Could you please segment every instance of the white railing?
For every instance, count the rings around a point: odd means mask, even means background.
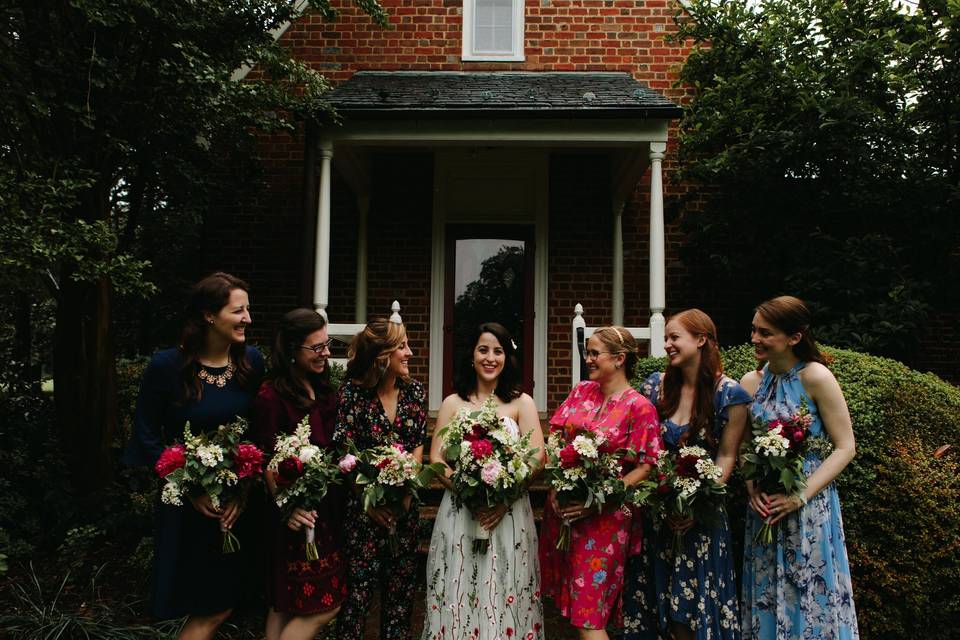
[[[572,379],[572,387],[587,378],[585,367],[584,353],[587,341],[600,326],[587,326],[583,314],[584,310],[582,304],[576,303],[572,325],[571,373]],[[625,327],[638,341],[643,340],[651,344],[651,353],[653,353],[651,337],[651,331],[649,327]]]
[[[328,323],[328,337],[336,340],[341,343],[348,344],[356,334],[362,331],[366,325],[365,323]],[[390,321],[397,323],[402,323],[402,319],[400,313],[400,303],[395,299],[390,307],[391,313],[389,317]],[[330,360],[341,365],[346,365],[346,358],[341,358],[331,357]]]

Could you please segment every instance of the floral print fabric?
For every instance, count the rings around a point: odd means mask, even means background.
[[[859,636],[838,494],[835,485],[831,483],[810,500],[809,504],[783,518],[771,545],[753,543],[753,535],[762,523],[753,510],[747,511],[742,603],[743,636],[745,640],[800,639],[849,640]],[[784,418],[796,413],[804,400],[813,419],[810,429],[810,437],[828,437],[815,404],[803,387],[799,373],[806,364],[802,362],[784,374],[774,375],[766,368],[750,409],[753,420],[769,421],[779,417]],[[809,477],[823,462],[816,453],[808,453],[804,463],[804,472]]]
[[[561,524],[560,518],[548,505],[545,510],[540,541],[540,557],[543,570],[542,587],[544,594],[553,597],[562,615],[569,618],[572,625],[579,628],[604,629],[610,620],[618,627],[622,622],[621,595],[626,557],[640,552],[642,542],[639,518],[632,512],[619,509],[607,509],[600,513],[575,522],[572,527],[570,549],[562,552],[555,547]],[[661,445],[656,411],[651,403],[634,389],[629,389],[615,399],[610,399],[604,407],[604,397],[598,383],[588,381],[578,384],[550,420],[551,431],[562,430],[567,435],[583,429],[603,433],[612,448],[628,448],[636,452],[636,459],[625,460],[629,464],[654,464]]]
[[[391,551],[386,530],[373,522],[363,508],[361,499],[355,492],[349,492],[345,513],[345,548],[348,595],[337,617],[338,637],[342,640],[362,640],[364,633],[365,619],[375,591],[379,591],[381,598],[380,639],[397,640],[410,637],[412,599],[409,592],[416,579],[416,561],[419,515],[416,503],[396,523],[397,553]],[[364,389],[351,380],[340,386],[334,441],[339,445],[351,440],[359,450],[381,445],[401,444],[410,452],[422,445],[426,435],[426,410],[423,386],[415,381],[401,383],[395,419],[391,422],[386,414],[375,389]]]
[[[721,504],[714,526],[696,525],[684,535],[680,553],[675,556],[672,551],[672,531],[659,520],[645,522],[643,554],[630,560],[624,599],[626,640],[645,640],[668,636],[670,621],[695,629],[697,640],[719,639],[736,640],[740,639],[739,608],[729,526],[726,512]],[[713,438],[719,443],[728,420],[729,406],[751,403],[751,396],[736,382],[725,375],[718,384],[714,399]],[[668,419],[660,423],[665,448],[673,452],[678,450],[681,436],[688,430],[688,425],[678,425]],[[659,404],[662,373],[653,373],[640,389],[655,404]],[[691,438],[686,444],[706,446],[706,442]]]

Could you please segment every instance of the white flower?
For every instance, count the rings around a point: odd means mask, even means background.
[[[754,448],[756,453],[765,456],[780,457],[785,456],[789,448],[789,441],[780,434],[780,428],[779,426],[765,434],[757,437],[754,441]]]
[[[179,506],[182,506],[181,493],[179,487],[174,483],[169,481],[164,485],[161,496],[162,503]]]
[[[572,445],[575,451],[583,457],[594,459],[598,458],[598,451],[593,441],[589,438],[580,434],[574,438]]]
[[[319,453],[319,448],[313,445],[302,446],[299,453],[299,457],[302,463],[306,464]]]
[[[223,454],[223,450],[220,446],[211,444],[212,445],[201,446],[197,448],[197,455],[204,466],[211,467],[215,467],[224,459]]]

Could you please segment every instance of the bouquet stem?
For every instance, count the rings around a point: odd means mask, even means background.
[[[571,524],[568,520],[564,519],[561,524],[560,533],[557,540],[556,549],[564,551],[568,551],[571,543]]]
[[[394,525],[389,528],[388,541],[392,555],[396,556],[399,552],[399,541],[396,530],[396,526]]]
[[[473,537],[472,550],[475,554],[484,555],[486,554],[489,548],[490,532],[481,525],[476,519],[472,520],[473,526]]]
[[[225,554],[234,553],[240,549],[240,544],[238,539],[232,531],[221,525],[221,530],[223,534],[223,539],[222,552]]]
[[[315,542],[315,527],[305,527],[305,543],[306,557],[308,561],[314,561],[319,559],[318,551]]]
[[[773,530],[779,525],[774,525],[770,524],[770,519],[769,517],[765,519],[763,524],[754,536],[753,540],[757,543],[767,545],[772,543],[773,539]]]

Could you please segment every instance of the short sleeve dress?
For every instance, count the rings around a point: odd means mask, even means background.
[[[342,556],[342,512],[345,494],[340,486],[331,486],[317,514],[315,540],[319,558],[312,561],[306,560],[305,533],[289,529],[279,510],[272,501],[267,510],[267,537],[272,551],[268,571],[268,598],[275,611],[299,615],[317,614],[338,608],[346,595],[345,568]],[[336,412],[336,390],[314,384],[315,401],[305,410],[276,390],[271,382],[264,382],[254,404],[253,421],[256,443],[271,457],[278,435],[291,435],[301,420],[308,414],[311,428],[310,442],[321,448],[331,448]]]
[[[562,615],[568,618],[573,626],[586,629],[604,629],[611,620],[616,627],[622,624],[621,594],[627,557],[640,552],[642,532],[637,514],[613,508],[575,522],[572,527],[570,549],[565,551],[555,549],[562,521],[549,505],[545,508],[539,545],[543,594],[553,598]],[[561,431],[567,436],[584,429],[604,434],[611,447],[633,449],[638,459],[626,461],[628,468],[632,464],[654,464],[661,446],[658,419],[654,406],[635,389],[628,389],[618,398],[609,400],[604,407],[604,396],[598,384],[591,381],[579,383],[550,419],[550,432]]]
[[[249,510],[240,516],[234,528],[241,545],[239,552],[222,554],[222,534],[217,520],[203,516],[186,501],[182,508],[157,502],[155,552],[151,601],[153,613],[159,619],[169,619],[189,615],[208,615],[235,607],[251,596],[257,589],[259,563],[256,558],[260,528]],[[174,348],[158,352],[148,365],[142,381],[134,419],[133,436],[124,455],[124,463],[153,466],[165,447],[182,438],[184,424],[189,422],[194,433],[210,431],[239,417],[248,417],[264,368],[261,353],[248,345],[245,355],[251,366],[250,377],[242,386],[235,375],[223,383],[203,382],[201,398],[196,401],[184,403],[179,400],[180,388],[179,372],[183,361],[180,351]],[[204,367],[212,380],[226,372],[226,368]]]
[[[726,510],[720,502],[715,525],[697,524],[684,535],[679,555],[672,554],[672,532],[660,521],[647,518],[644,529],[645,539],[643,554],[631,560],[624,595],[626,640],[651,640],[668,635],[671,621],[692,628],[698,639],[740,640],[740,631],[736,577],[734,567],[730,530]],[[730,406],[749,404],[752,399],[738,383],[724,375],[718,382],[714,398],[714,417],[711,436],[719,443],[729,419]],[[674,453],[680,448],[680,439],[690,426],[677,424],[666,418],[660,423],[665,449]],[[641,390],[655,404],[659,404],[663,375],[657,371],[646,380]],[[691,438],[684,444],[708,447],[707,443],[700,438]]]

